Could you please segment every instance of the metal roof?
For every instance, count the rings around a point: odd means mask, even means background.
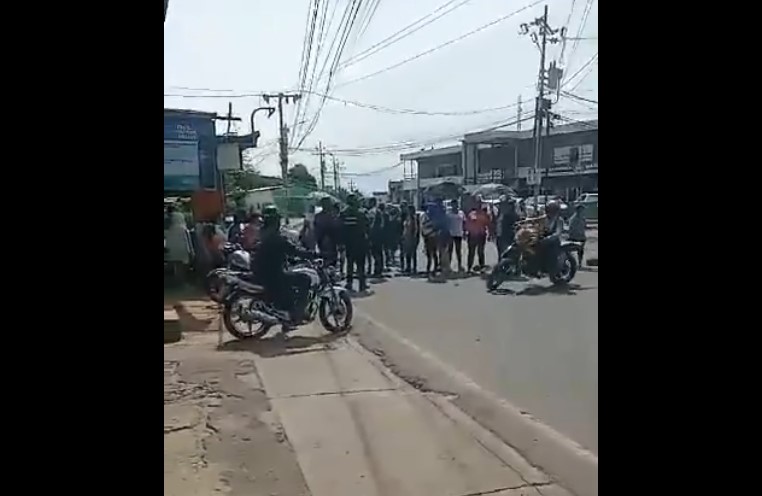
[[[200,111],[187,109],[180,109],[164,108],[164,116],[172,116],[195,117],[213,119],[217,117],[217,113],[213,112]]]
[[[471,133],[465,135],[463,140],[469,143],[487,143],[516,140],[531,139],[534,131],[530,129],[523,131],[506,131],[494,130]],[[598,130],[598,120],[582,121],[552,127],[550,134],[551,136],[555,135]]]
[[[454,146],[425,150],[420,151],[406,154],[400,154],[400,160],[415,160],[419,159],[451,154],[461,153],[461,145],[454,145]]]

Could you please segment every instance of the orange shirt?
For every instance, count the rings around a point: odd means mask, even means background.
[[[488,214],[481,210],[473,210],[466,216],[465,227],[467,233],[472,236],[487,236],[490,223],[490,218]]]

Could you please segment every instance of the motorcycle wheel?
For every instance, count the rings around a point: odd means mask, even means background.
[[[507,278],[508,273],[510,269],[509,262],[505,260],[503,260],[496,265],[489,274],[487,279],[486,284],[488,291],[493,291],[497,289]]]
[[[270,329],[273,325],[262,323],[256,328],[250,323],[243,322],[238,314],[241,305],[246,305],[250,304],[252,297],[244,294],[239,293],[230,297],[223,310],[223,322],[227,331],[236,338],[240,340],[251,339],[258,339],[264,336]],[[239,328],[236,324],[243,324],[244,329]]]
[[[345,292],[340,292],[337,301],[339,308],[335,309],[331,308],[331,301],[326,298],[321,299],[319,306],[319,316],[321,324],[325,329],[334,334],[342,333],[348,331],[351,326],[353,314],[353,305],[349,295]],[[335,322],[330,322],[332,317]]]
[[[561,264],[561,269],[555,274],[550,276],[551,281],[555,286],[569,284],[576,274],[578,267],[578,263],[576,259],[568,253],[564,252],[562,256],[564,261]]]

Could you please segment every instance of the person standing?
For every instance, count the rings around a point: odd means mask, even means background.
[[[414,206],[409,206],[404,214],[402,244],[401,256],[402,260],[402,271],[406,274],[417,274],[417,250],[420,238],[420,225],[418,215]]]
[[[370,244],[371,254],[373,258],[373,269],[372,274],[376,277],[382,277],[384,268],[384,241],[386,218],[385,206],[383,203],[376,206],[375,198],[371,198],[370,203],[371,209],[370,214],[371,218],[370,233]]]
[[[338,219],[335,214],[335,210],[331,198],[327,197],[323,197],[320,201],[321,211],[315,215],[314,225],[316,245],[320,252],[322,258],[330,265],[336,265],[338,257],[338,244],[339,232]]]
[[[425,252],[427,260],[426,271],[426,277],[434,276],[439,269],[439,259],[437,251],[437,246],[436,231],[433,223],[431,220],[429,213],[431,206],[429,205],[421,216],[420,223],[420,228],[424,243]]]
[[[348,290],[352,290],[354,275],[356,269],[359,281],[359,291],[365,293],[368,289],[366,280],[365,261],[368,248],[368,224],[366,214],[360,210],[357,195],[349,194],[346,199],[347,206],[341,213],[339,218],[340,230],[340,242],[345,248],[347,261],[347,279],[346,286]]]
[[[500,202],[497,225],[496,242],[498,253],[498,257],[513,243],[515,235],[516,224],[519,220],[519,216],[516,209],[515,200],[511,197],[503,195],[500,199]]]
[[[257,213],[252,213],[244,227],[240,237],[242,247],[246,250],[253,250],[260,238],[261,224],[261,216]]]
[[[485,247],[487,239],[489,235],[490,218],[486,210],[480,202],[477,202],[471,210],[466,218],[465,227],[467,238],[468,253],[467,254],[467,269],[469,273],[473,271],[474,265],[474,259],[478,254],[478,264],[477,269],[482,269],[485,265]]]
[[[386,264],[389,268],[396,263],[396,253],[401,241],[400,240],[402,232],[402,219],[399,211],[396,207],[392,206],[389,209],[388,220],[386,224],[385,234],[386,250]],[[403,256],[401,252],[400,256],[401,260]]]
[[[170,266],[176,283],[185,283],[185,276],[187,268],[190,264],[194,256],[193,246],[190,233],[186,226],[185,216],[181,213],[176,211],[171,205],[167,210],[169,221],[169,227],[165,232],[166,248],[167,250],[166,259]]]
[[[586,227],[585,208],[582,203],[578,203],[575,207],[575,212],[569,220],[568,240],[577,242],[581,244],[581,248],[579,254],[579,267],[583,266],[584,253],[584,249],[586,242]]]
[[[437,252],[439,258],[441,274],[445,279],[449,276],[451,271],[449,254],[450,236],[447,214],[441,199],[437,198],[430,206],[429,213],[429,217],[433,225],[435,231]]]
[[[448,248],[448,258],[452,259],[453,250],[457,258],[458,272],[463,272],[462,255],[462,245],[464,230],[465,215],[459,207],[458,201],[454,199],[450,204],[450,209],[447,213],[450,241]]]

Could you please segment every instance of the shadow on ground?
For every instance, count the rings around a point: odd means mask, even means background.
[[[270,337],[266,337],[261,339],[239,340],[233,340],[225,342],[219,349],[221,351],[233,351],[237,352],[244,351],[250,352],[264,358],[268,358],[286,355],[290,355],[313,352],[317,350],[329,347],[335,342],[343,338],[344,334],[339,335],[329,334],[316,337],[310,336],[288,335],[284,335],[278,331],[270,331],[278,333]]]
[[[531,284],[521,289],[517,290],[509,288],[498,288],[488,292],[495,295],[533,296],[540,296],[549,294],[568,295],[574,295],[581,291],[595,289],[591,287],[584,287],[577,284],[573,284],[557,286],[552,285],[548,286],[544,286],[536,284]]]

